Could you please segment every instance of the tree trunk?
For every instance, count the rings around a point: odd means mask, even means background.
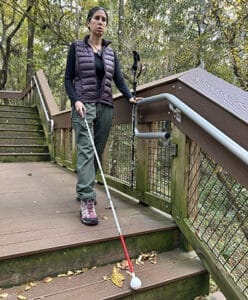
[[[123,42],[123,31],[124,15],[124,0],[119,0],[119,12],[118,29],[118,49],[119,55],[121,54],[122,50],[123,46],[122,48]]]
[[[26,75],[26,85],[30,82],[34,73],[33,58],[34,52],[33,45],[34,47],[35,28],[34,22],[29,19],[28,20],[28,31],[27,50],[27,56]],[[32,6],[33,4],[33,0],[28,0],[27,6]],[[33,19],[36,19],[36,13],[35,11],[32,15]]]

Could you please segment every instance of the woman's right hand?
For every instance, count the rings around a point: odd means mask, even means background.
[[[75,104],[75,108],[76,110],[82,118],[85,116],[86,112],[86,108],[84,104],[80,101],[76,101]]]

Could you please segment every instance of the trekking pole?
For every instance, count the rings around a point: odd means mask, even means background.
[[[114,218],[115,222],[119,235],[122,247],[126,258],[128,263],[129,270],[131,274],[132,278],[130,283],[130,287],[135,290],[139,289],[140,288],[142,284],[140,278],[136,277],[134,271],[134,267],[130,258],[128,251],[123,234],[122,233],[121,229],[116,212],[114,206],[105,177],[101,164],[95,145],[92,134],[89,127],[86,117],[84,119],[89,136],[91,144],[92,144],[95,156],[100,172],[103,182],[108,200],[113,213]]]
[[[132,105],[132,133],[131,152],[131,188],[133,188],[134,184],[134,174],[135,156],[135,129],[136,119],[135,121],[136,115],[136,105],[134,102]],[[140,57],[137,51],[133,51],[133,64],[132,68],[133,78],[133,97],[136,98],[137,79],[140,75],[142,70],[142,68],[141,66],[139,72],[137,75],[138,66],[139,60],[140,62]]]

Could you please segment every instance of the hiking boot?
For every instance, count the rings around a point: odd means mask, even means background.
[[[76,198],[76,201],[81,202],[82,201],[78,195]],[[97,205],[97,202],[95,198],[94,203],[94,205]]]
[[[81,222],[87,225],[97,225],[98,223],[98,219],[97,215],[95,211],[95,208],[94,199],[90,199],[86,201],[81,201],[81,212],[80,210],[81,216]]]

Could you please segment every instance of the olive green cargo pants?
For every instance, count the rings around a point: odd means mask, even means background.
[[[78,177],[76,188],[77,195],[81,200],[94,199],[96,198],[96,194],[94,188],[95,175],[98,168],[94,153],[93,147],[90,140],[86,125],[84,120],[73,107],[72,110],[72,124],[75,131],[76,142],[77,146],[77,179]],[[86,103],[85,105],[87,110],[86,115],[87,120],[91,131],[100,160],[101,160],[102,155],[108,138],[112,123],[113,112],[113,108],[109,106],[105,105],[101,103],[93,104]]]

